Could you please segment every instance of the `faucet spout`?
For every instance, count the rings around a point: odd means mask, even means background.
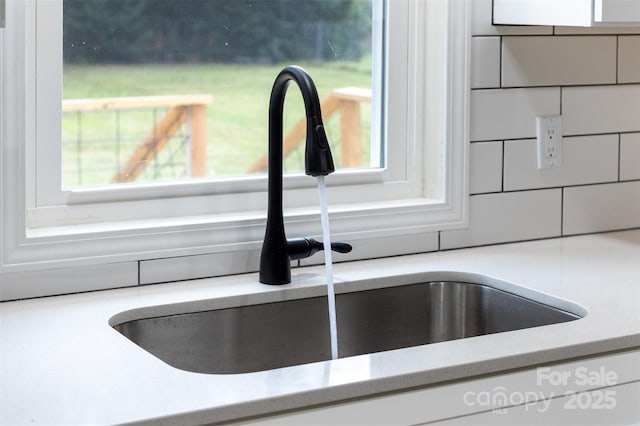
[[[293,81],[299,86],[304,102],[306,115],[307,131],[305,150],[305,174],[312,176],[325,176],[335,171],[333,160],[323,125],[320,103],[315,84],[309,75],[302,67],[290,66],[283,69],[276,78],[271,92],[269,108],[268,161],[268,207],[266,231],[261,254],[259,278],[260,282],[267,284],[286,284],[291,281],[290,260],[305,257],[299,250],[308,250],[299,244],[287,244],[283,215],[283,116],[285,95],[289,84]]]
[[[320,103],[315,84],[310,76],[303,68],[296,66],[290,66],[283,69],[276,78],[271,93],[269,109],[269,170],[279,168],[279,175],[282,176],[283,117],[284,102],[287,89],[291,81],[295,81],[299,87],[304,101],[307,125],[307,133],[305,149],[305,174],[312,176],[325,176],[335,171],[333,160],[324,128],[321,111]]]

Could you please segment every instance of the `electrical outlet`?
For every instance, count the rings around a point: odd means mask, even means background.
[[[538,169],[552,168],[561,166],[562,162],[562,116],[545,116],[543,117],[537,117],[536,121],[537,137],[537,165]]]

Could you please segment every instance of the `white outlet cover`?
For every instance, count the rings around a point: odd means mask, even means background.
[[[549,116],[537,117],[536,122],[536,126],[537,142],[536,146],[537,156],[537,168],[540,170],[548,168],[560,167],[562,163],[562,117],[558,115],[556,116]]]

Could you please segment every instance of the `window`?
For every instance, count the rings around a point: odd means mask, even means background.
[[[372,62],[371,61],[373,0],[166,0],[162,1],[82,0],[63,0],[63,40],[62,189],[70,189],[91,186],[151,182],[181,181],[190,178],[216,180],[232,177],[264,173],[266,166],[267,117],[270,87],[276,74],[288,63],[300,64],[314,76],[324,108],[327,129],[338,168],[380,167],[380,156],[370,152]],[[304,109],[301,99],[293,89],[286,102],[287,153],[285,170],[302,172],[304,131]]]
[[[80,216],[86,217],[86,200],[119,201],[145,198],[241,192],[262,192],[264,176],[255,177],[254,172],[264,172],[259,163],[266,150],[268,97],[273,80],[282,67],[277,61],[293,59],[279,52],[295,48],[300,51],[289,54],[306,61],[322,77],[315,79],[324,100],[353,86],[371,92],[372,72],[377,81],[382,81],[382,19],[375,18],[375,35],[371,35],[373,14],[382,15],[383,2],[368,0],[266,0],[258,1],[198,0],[131,3],[119,0],[59,0],[36,3],[36,25],[40,39],[36,45],[36,63],[49,63],[45,87],[37,86],[35,92],[52,91],[37,101],[43,110],[54,112],[46,121],[38,120],[37,152],[46,152],[36,167],[36,204],[31,210],[34,227],[76,224]],[[357,160],[365,167],[381,169],[380,126],[382,83],[375,86],[373,113],[363,114],[364,122],[376,121],[373,126],[357,125],[361,133],[374,135]],[[178,171],[178,179],[165,179],[158,173],[162,185],[135,185],[149,169],[164,169],[156,166],[165,151],[172,151],[164,161],[174,166],[175,157],[187,166]],[[182,106],[190,110],[177,134],[164,136],[164,120]],[[199,207],[196,199],[185,202],[185,211],[171,213],[161,208],[154,208],[155,217],[179,216],[211,212],[210,207]],[[244,31],[236,31],[244,19],[266,20],[274,8],[283,27],[294,26],[292,31],[273,31],[274,23],[244,25]],[[302,118],[301,98],[292,89],[285,105],[289,117]],[[123,218],[148,219],[150,211],[119,204],[117,208]],[[205,122],[212,131],[196,131],[195,114],[197,107],[210,111]],[[216,203],[226,212],[262,209],[256,205],[239,206],[225,201]],[[162,106],[162,100],[144,93],[170,95],[167,104],[176,104],[166,112],[144,107]],[[309,27],[314,28],[307,43],[289,40]],[[288,179],[297,187],[310,187],[313,183],[299,175]],[[285,163],[292,171],[300,171],[301,155],[294,156]],[[198,33],[198,23],[206,28],[217,24],[223,28],[219,33]],[[132,176],[135,184],[96,188],[91,186],[108,184],[109,180],[127,182]],[[338,120],[328,117],[324,108],[329,132],[342,139],[335,129]],[[93,216],[95,222],[112,221],[113,213],[105,211],[104,215]],[[208,155],[189,155],[183,146],[186,138],[190,143],[189,151],[208,151]],[[126,142],[132,138],[126,127],[141,127],[132,131],[139,142],[128,147]],[[47,215],[63,205],[66,219]],[[153,151],[165,140],[178,148]],[[338,167],[348,163],[333,146]],[[158,63],[157,56],[171,52],[169,63]],[[209,45],[209,49],[193,60],[200,45]],[[335,38],[336,30],[346,31],[345,26],[354,32]],[[254,46],[265,38],[274,41],[258,48]],[[198,177],[189,182],[179,178],[190,174]],[[144,136],[145,125],[153,128],[151,136]],[[372,69],[372,43],[376,56],[376,66]],[[184,32],[182,43],[170,39]],[[126,109],[132,95],[136,109]],[[38,213],[45,205],[48,209],[46,218]],[[52,76],[51,69],[64,71],[63,75]],[[63,93],[53,82],[64,81]],[[91,93],[101,94],[107,99],[93,99]],[[322,59],[323,55],[338,57],[338,61]],[[63,100],[62,117],[58,112],[61,96]],[[295,18],[307,9],[307,17]],[[332,20],[354,20],[358,22],[332,22]],[[121,89],[108,87],[114,81]],[[118,91],[126,95],[115,97],[112,93]],[[174,176],[176,167],[166,167]],[[70,204],[79,215],[70,214]],[[139,147],[145,152],[135,157]],[[354,99],[347,93],[342,100]],[[199,15],[212,15],[200,21]],[[150,150],[153,158],[144,157]],[[314,49],[312,57],[305,52]]]
[[[7,3],[7,28],[1,36],[3,53],[2,68],[3,96],[2,271],[17,269],[42,269],[109,262],[257,249],[262,241],[266,208],[266,178],[261,174],[225,173],[171,181],[88,186],[64,174],[65,162],[72,163],[78,154],[65,152],[61,135],[69,136],[63,126],[63,41],[63,0],[12,0]],[[468,29],[467,18],[468,2],[456,1],[374,0],[372,10],[371,143],[365,167],[341,169],[327,179],[333,233],[349,241],[432,232],[465,224],[466,189],[465,164]],[[317,205],[313,179],[293,173],[285,177],[285,214],[288,236],[318,234]],[[208,99],[197,98],[184,101],[207,105]],[[73,105],[65,107],[74,114]],[[276,75],[265,77],[272,82]]]

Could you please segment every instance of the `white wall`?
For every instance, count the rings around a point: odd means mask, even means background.
[[[470,229],[441,232],[440,249],[445,249],[640,227],[640,28],[519,27],[491,26],[491,0],[473,0],[470,176]],[[535,152],[535,116],[562,114],[564,130],[563,165],[558,169],[537,170]]]

